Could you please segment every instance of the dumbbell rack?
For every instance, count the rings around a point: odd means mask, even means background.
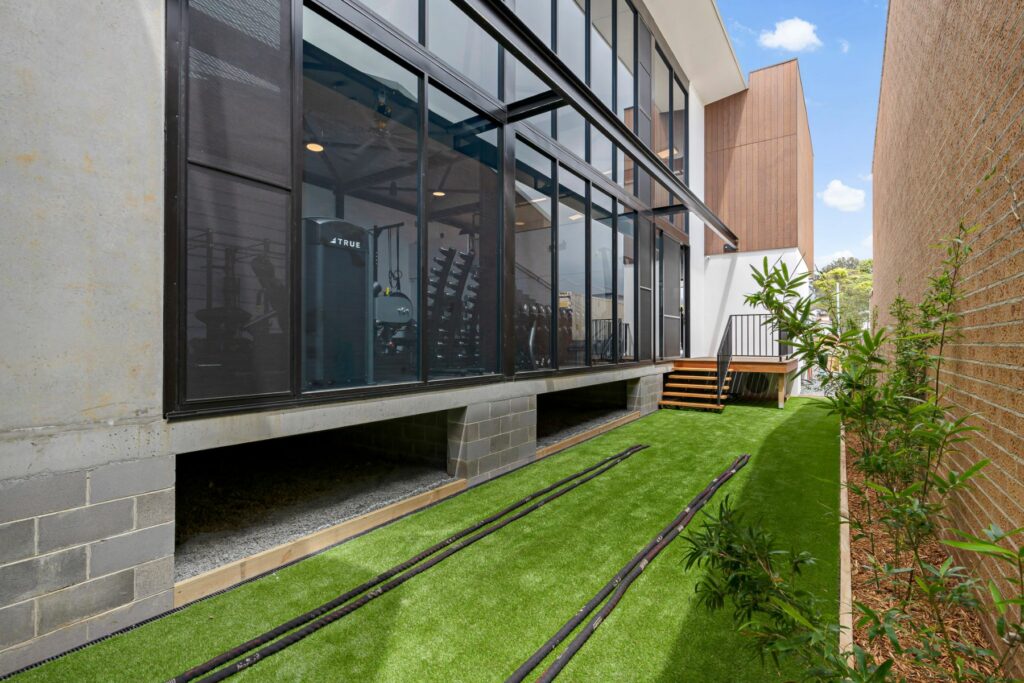
[[[438,255],[433,257],[428,280],[427,309],[428,329],[432,372],[468,372],[480,368],[479,284],[476,280],[477,269],[473,267],[475,256],[474,252],[457,252],[454,248],[441,247]]]

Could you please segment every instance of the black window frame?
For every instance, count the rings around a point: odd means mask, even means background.
[[[288,408],[492,383],[527,376],[594,372],[592,365],[570,369],[553,368],[516,373],[514,359],[514,328],[511,324],[514,301],[514,200],[514,153],[517,135],[555,161],[555,187],[560,164],[585,179],[589,198],[592,186],[613,197],[616,217],[620,211],[636,213],[637,245],[644,221],[653,228],[654,208],[618,185],[614,169],[611,177],[601,175],[589,164],[525,121],[508,122],[508,106],[428,51],[423,44],[428,31],[425,0],[420,0],[420,29],[417,41],[356,0],[291,0],[292,62],[291,66],[292,148],[291,298],[291,388],[288,394],[185,400],[185,332],[184,243],[187,208],[188,52],[189,28],[187,0],[167,0],[165,89],[166,153],[165,191],[164,415],[172,419]],[[301,386],[301,263],[300,225],[302,208],[301,117],[302,50],[302,6],[309,7],[419,76],[421,121],[426,121],[428,84],[436,86],[497,123],[501,175],[499,184],[502,208],[499,212],[498,372],[476,376],[430,379],[425,344],[420,344],[419,380],[303,393]],[[599,366],[603,369],[654,363],[656,358],[640,359],[640,279],[634,289],[636,317],[634,336],[635,359]],[[506,47],[499,42],[499,94],[509,95],[511,61]],[[627,140],[617,131],[610,137],[613,147],[625,155],[642,144],[636,134],[636,118]],[[421,234],[425,234],[425,206],[422,183],[425,156],[421,154],[418,210]],[[428,251],[421,248],[419,297],[425,297]],[[639,90],[638,40],[634,37],[634,101]],[[631,155],[637,171],[653,172],[650,159]],[[557,11],[552,1],[552,52],[557,46]],[[607,113],[614,119],[618,75],[612,70],[613,107]],[[578,108],[590,130],[589,103],[583,101]],[[632,3],[627,3],[633,11],[635,36],[643,19]],[[473,2],[455,0],[459,9],[474,10]],[[613,56],[617,54],[617,26],[613,26]],[[590,40],[588,1],[585,40]],[[650,257],[638,248],[638,261]],[[518,40],[529,30],[516,28]],[[590,44],[585,49],[589,71]],[[553,239],[557,241],[557,226],[553,225]],[[685,234],[674,237],[687,242]]]

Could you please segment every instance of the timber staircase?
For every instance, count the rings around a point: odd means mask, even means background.
[[[726,371],[722,390],[721,403],[718,398],[718,365],[715,359],[686,359],[674,361],[672,371],[664,375],[662,398],[659,402],[660,408],[686,408],[717,411],[721,411],[728,395],[732,372],[731,368]]]

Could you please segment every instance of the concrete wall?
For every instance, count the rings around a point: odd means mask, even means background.
[[[973,414],[970,424],[980,429],[950,464],[959,469],[984,458],[992,461],[972,491],[961,496],[953,510],[957,524],[975,534],[993,522],[1008,530],[1024,525],[1024,220],[1024,22],[1024,1],[1002,0],[938,3],[897,0],[890,5],[874,155],[874,301],[883,323],[889,322],[888,307],[898,293],[917,303],[943,253],[928,246],[954,233],[960,220],[979,229],[968,239],[974,251],[961,276],[962,337],[946,347],[943,381],[946,398],[960,414]],[[993,561],[975,565],[982,579],[999,577],[1004,569]],[[1018,657],[1016,673],[1024,678],[1024,657]],[[957,559],[977,563],[977,556],[966,556]],[[985,623],[996,644],[992,622]]]
[[[704,224],[695,214],[691,213],[689,217],[690,303],[690,353],[694,356],[703,355],[710,335],[704,323],[706,312],[711,303],[707,298],[713,294],[706,287],[705,264],[705,240],[707,231]],[[703,199],[705,195],[704,132],[704,120],[705,108],[700,92],[692,85],[689,94],[690,111],[688,116],[690,157],[688,161],[689,185],[692,191],[699,197]]]

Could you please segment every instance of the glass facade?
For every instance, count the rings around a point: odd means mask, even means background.
[[[554,162],[520,140],[516,145],[515,210],[515,305],[516,371],[527,371],[554,367],[552,344],[554,335],[552,325],[552,234],[553,176]]]
[[[497,124],[431,85],[428,92],[429,114],[427,149],[427,236],[426,247],[430,262],[425,320],[430,377],[480,374],[497,372],[498,330],[498,261],[501,202],[498,159]]]
[[[611,197],[595,188],[592,193],[590,228],[591,234],[590,257],[590,292],[591,342],[591,363],[596,364],[615,362],[615,303],[613,247],[614,237],[614,203]]]
[[[557,360],[559,368],[586,366],[587,318],[587,220],[586,184],[583,179],[561,167],[559,173],[557,252],[558,289],[557,316]]]
[[[664,353],[667,311],[652,309],[666,300],[661,246],[671,237],[685,241],[685,213],[651,219],[650,210],[679,202],[677,194],[654,178],[651,157],[625,154],[623,133],[606,134],[571,103],[514,123],[511,104],[550,90],[536,68],[515,59],[450,0],[383,0],[368,7],[381,18],[339,19],[315,0],[292,12],[299,0],[271,0],[259,4],[257,21],[204,0],[189,2],[188,89],[180,101],[188,133],[180,154],[185,170],[177,270],[181,289],[175,347],[174,406],[197,411],[259,403],[370,395],[381,385],[445,383],[453,379],[492,381],[497,373],[561,371],[649,358],[655,325],[657,356]],[[651,52],[653,77],[646,84],[647,58],[636,53],[642,23],[629,0],[515,0],[515,12],[610,111],[652,146],[659,160],[685,181],[687,104],[683,82],[657,47]],[[301,64],[290,58],[294,42],[301,41]],[[659,259],[653,262],[655,233],[659,232]]]

